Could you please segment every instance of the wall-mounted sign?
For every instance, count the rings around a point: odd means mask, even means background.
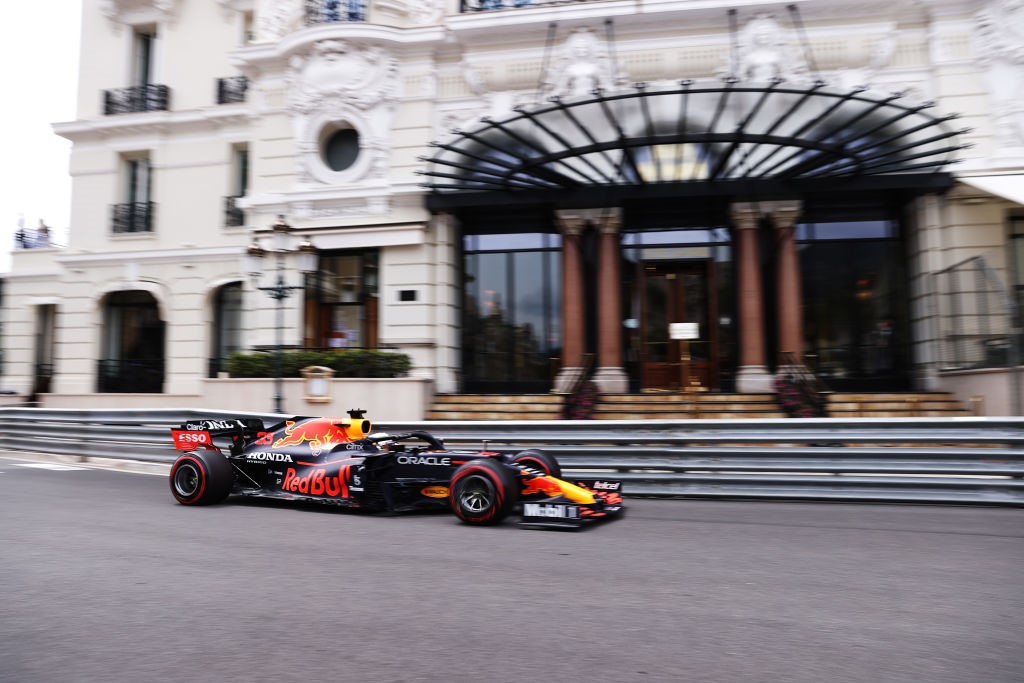
[[[688,340],[699,339],[699,323],[693,322],[683,322],[679,323],[669,323],[669,335],[671,339],[678,340]]]

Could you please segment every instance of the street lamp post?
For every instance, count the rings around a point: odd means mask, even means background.
[[[290,297],[293,290],[303,290],[305,285],[287,285],[284,276],[285,256],[293,251],[297,251],[299,255],[299,270],[304,274],[315,272],[317,265],[317,250],[308,239],[304,239],[295,250],[291,249],[293,238],[293,229],[284,219],[282,214],[271,228],[271,249],[276,257],[276,280],[272,286],[259,286],[258,282],[263,272],[263,259],[268,251],[255,238],[247,249],[246,254],[249,264],[248,270],[258,290],[263,291],[276,302],[276,323],[274,404],[273,409],[274,414],[283,414],[283,356],[284,300]]]

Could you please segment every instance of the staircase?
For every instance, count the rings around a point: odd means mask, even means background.
[[[689,393],[614,394],[601,394],[592,419],[619,420],[658,419],[730,418],[786,417],[777,404],[774,394],[716,394],[695,392]],[[437,395],[425,419],[430,420],[501,420],[562,419],[564,396],[554,394],[506,395],[464,394],[458,395]]]
[[[829,417],[849,418],[866,417],[951,417],[972,415],[950,392],[896,392],[894,393],[834,393],[826,395],[827,401],[826,410]]]
[[[658,419],[733,418],[739,419],[760,418],[782,418],[787,417],[777,403],[775,394],[724,394],[697,392],[680,393],[618,394],[602,394],[593,414],[594,419],[620,420],[641,419]]]
[[[552,394],[500,395],[484,394],[449,394],[435,396],[434,403],[427,412],[425,419],[430,420],[556,420],[562,418],[564,395]]]

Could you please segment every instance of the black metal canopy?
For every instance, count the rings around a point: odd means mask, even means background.
[[[518,107],[503,120],[485,117],[463,130],[454,130],[452,140],[431,143],[436,150],[422,174],[430,177],[433,207],[460,204],[459,195],[499,192],[533,196],[596,190],[618,195],[622,189],[655,195],[687,186],[717,195],[723,187],[742,187],[755,192],[765,188],[856,185],[885,176],[887,187],[932,185],[962,147],[954,138],[963,131],[947,125],[956,115],[934,116],[927,113],[934,103],[903,104],[901,94],[881,95],[861,89],[842,91],[818,82],[808,86],[787,85],[780,80],[758,85],[741,85],[732,77],[719,84],[696,86],[691,80],[667,87],[639,84],[624,92],[593,91],[592,96],[568,100],[553,97],[546,103]]]

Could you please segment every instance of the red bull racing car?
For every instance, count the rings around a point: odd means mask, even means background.
[[[400,511],[449,508],[464,522],[475,525],[497,524],[519,507],[522,526],[573,529],[618,515],[623,510],[620,481],[606,480],[564,481],[557,460],[540,450],[528,450],[513,454],[484,451],[447,450],[441,441],[423,430],[400,434],[374,434],[363,410],[351,410],[346,418],[296,417],[266,428],[261,419],[200,419],[171,430],[176,450],[183,451],[172,466],[169,479],[172,494],[183,505],[215,504],[233,494],[291,500],[321,502],[372,511]]]

